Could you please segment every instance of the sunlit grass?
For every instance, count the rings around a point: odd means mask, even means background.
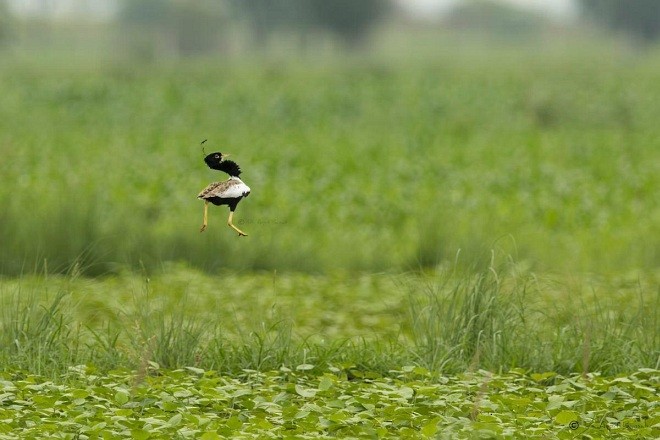
[[[410,338],[417,361],[431,370],[444,369],[460,371],[479,367],[494,371],[519,367],[536,371],[600,371],[614,373],[640,364],[655,366],[660,362],[660,354],[657,349],[659,294],[653,284],[645,287],[633,284],[623,291],[619,286],[593,284],[587,291],[565,284],[555,287],[556,280],[540,278],[536,275],[516,272],[499,272],[492,267],[485,271],[468,274],[444,276],[420,289],[418,285],[412,288],[407,309]]]
[[[396,275],[330,276],[258,274],[209,276],[187,269],[170,267],[167,274],[148,278],[130,274],[98,280],[71,277],[32,277],[2,281],[0,288],[3,304],[2,327],[2,363],[42,374],[60,374],[73,364],[90,364],[102,369],[126,368],[141,371],[153,362],[168,370],[190,366],[235,374],[246,369],[262,371],[307,364],[320,372],[330,366],[383,374],[404,365],[419,365],[436,374],[446,374],[481,368],[497,372],[519,367],[528,371],[555,371],[563,374],[595,371],[611,375],[647,367],[658,368],[658,294],[651,279],[632,286],[594,281],[591,286],[603,295],[539,279],[532,274],[494,267],[475,273],[441,272],[434,275]]]

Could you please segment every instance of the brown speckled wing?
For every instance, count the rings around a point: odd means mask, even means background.
[[[203,190],[199,193],[198,198],[203,199],[214,197],[218,197],[222,198],[232,186],[239,184],[239,181],[230,180],[220,182],[215,182],[210,184]]]

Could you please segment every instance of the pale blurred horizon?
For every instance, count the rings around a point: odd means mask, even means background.
[[[575,0],[496,0],[497,2],[511,5],[530,10],[542,14],[548,18],[560,21],[573,20],[578,16],[578,8]],[[396,0],[397,3],[414,18],[437,20],[449,12],[455,7],[462,4],[466,4],[471,0]]]
[[[23,17],[44,17],[57,19],[76,18],[82,18],[108,20],[115,18],[121,9],[120,0],[6,0],[13,13]],[[508,4],[540,13],[548,18],[562,21],[574,19],[577,15],[578,9],[575,0],[493,0],[497,2]],[[471,0],[392,0],[413,19],[434,20],[439,19],[458,5],[466,4]]]
[[[569,52],[575,47],[595,53],[629,47],[652,48],[660,33],[656,4],[638,0],[634,3],[600,3],[590,0],[365,0],[358,2],[347,0],[285,0],[274,2],[267,0],[145,0],[141,1],[105,0],[0,0],[0,8],[10,12],[0,17],[0,48],[5,56],[15,56],[22,59],[45,59],[64,64],[73,59],[147,62],[205,57],[225,61],[229,59],[320,59],[355,54],[362,58],[396,60],[404,63],[408,60],[431,60],[448,53],[464,54],[470,52],[483,56],[502,48],[527,49],[532,55],[541,51],[550,53]]]

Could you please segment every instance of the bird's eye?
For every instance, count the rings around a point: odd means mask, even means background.
[[[220,158],[220,157],[217,153],[215,156],[216,159]]]

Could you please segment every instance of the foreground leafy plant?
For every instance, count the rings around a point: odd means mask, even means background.
[[[208,440],[223,438],[325,438],[348,437],[401,438],[526,438],[542,436],[549,439],[573,438],[584,434],[592,437],[615,436],[619,438],[653,438],[660,435],[660,416],[657,407],[660,402],[655,387],[660,379],[660,370],[642,369],[628,376],[606,378],[596,375],[566,377],[554,373],[526,374],[519,370],[500,375],[481,371],[461,375],[434,377],[421,367],[404,367],[385,378],[374,372],[372,379],[350,380],[345,367],[328,366],[320,376],[308,376],[304,365],[297,371],[284,368],[277,371],[262,372],[246,370],[234,378],[196,368],[165,370],[151,363],[148,375],[137,379],[132,372],[118,370],[102,376],[90,366],[72,367],[69,373],[54,381],[16,371],[2,373],[0,401],[0,438],[132,438],[136,439],[197,438]]]

